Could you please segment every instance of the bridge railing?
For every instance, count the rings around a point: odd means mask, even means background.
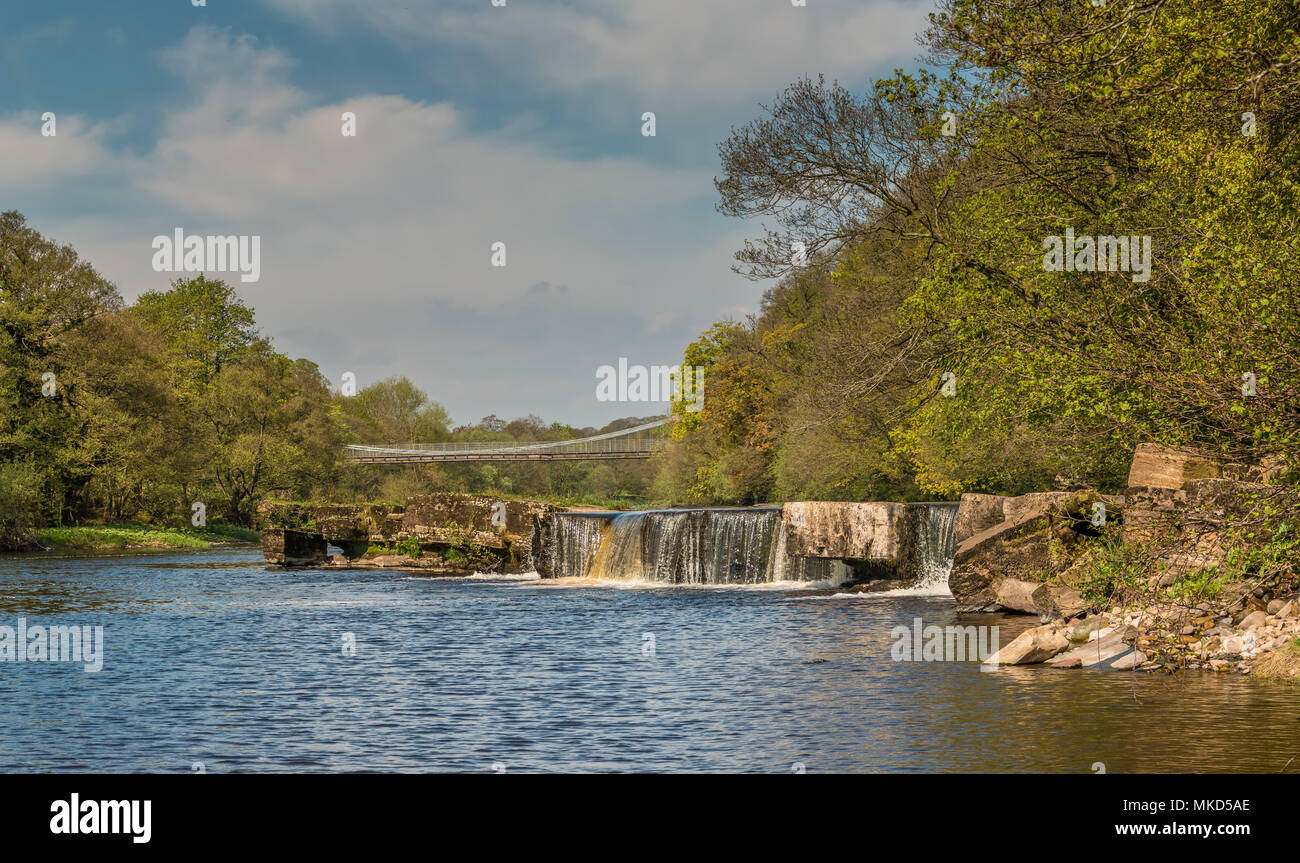
[[[365,445],[346,445],[349,454],[356,457],[443,455],[476,455],[526,453],[567,454],[608,454],[654,452],[666,447],[667,441],[663,437],[633,436],[670,421],[666,419],[626,429],[585,438],[556,441],[541,441],[521,443],[506,441],[470,441],[408,444],[381,446]]]

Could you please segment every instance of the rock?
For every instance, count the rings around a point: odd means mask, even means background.
[[[843,592],[852,593],[875,593],[901,589],[908,586],[911,582],[897,579],[876,579],[871,581],[846,588]]]
[[[1129,670],[1134,668],[1147,662],[1148,658],[1145,653],[1139,650],[1130,650],[1105,664],[1108,669],[1115,670]]]
[[[1093,607],[1086,601],[1078,591],[1067,585],[1046,583],[1039,586],[1032,596],[1040,612],[1055,617],[1069,618],[1079,616]]]
[[[954,544],[959,545],[967,539],[1006,520],[1005,503],[1009,498],[998,495],[975,493],[966,493],[961,496],[957,514],[954,524]]]
[[[380,554],[367,558],[366,561],[370,566],[381,568],[410,568],[416,565],[418,559],[405,554]]]
[[[1091,640],[1092,634],[1098,631],[1104,624],[1105,619],[1100,615],[1093,615],[1079,622],[1072,627],[1069,632],[1068,637],[1071,642],[1084,642]]]
[[[1285,619],[1300,616],[1300,604],[1293,600],[1288,600],[1275,614],[1277,618]]]
[[[1047,664],[1053,667],[1063,668],[1080,667],[1091,667],[1111,660],[1133,650],[1124,641],[1129,629],[1109,628],[1092,634],[1101,636],[1088,643],[1064,652]]]
[[[1182,489],[1189,480],[1221,477],[1225,472],[1225,463],[1211,456],[1189,449],[1166,446],[1154,443],[1144,443],[1137,446],[1131,465],[1127,484],[1131,487]]]
[[[1038,614],[1042,613],[1034,599],[1034,592],[1042,585],[1036,582],[1024,581],[1012,578],[1007,578],[1000,581],[997,586],[996,601],[1006,608],[1025,613]]]
[[[1274,599],[1267,603],[1266,610],[1267,614],[1272,615],[1276,615],[1289,604],[1280,599]]]
[[[1246,615],[1238,625],[1239,628],[1248,630],[1266,623],[1267,619],[1267,615],[1264,611],[1256,610]]]
[[[1040,663],[1057,655],[1069,647],[1069,643],[1058,627],[1047,625],[1033,628],[1023,632],[1009,644],[1002,648],[992,657],[985,662],[990,665],[1020,665]]]

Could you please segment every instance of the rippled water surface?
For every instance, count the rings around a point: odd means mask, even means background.
[[[188,771],[199,761],[207,771],[490,771],[732,771],[789,772],[799,763],[808,771],[1089,771],[1100,761],[1107,771],[1297,771],[1300,751],[1300,691],[1276,684],[1202,673],[1173,677],[1033,668],[982,673],[975,664],[890,661],[891,628],[920,616],[926,625],[954,623],[950,600],[935,597],[819,598],[776,589],[570,586],[507,579],[431,579],[390,572],[270,570],[255,549],[84,557],[0,557],[0,623],[103,625],[106,642],[103,671],[91,674],[72,664],[0,662],[0,771]],[[990,616],[977,622],[1002,625],[1002,644],[1034,620]],[[342,656],[343,634],[355,634],[356,656]]]

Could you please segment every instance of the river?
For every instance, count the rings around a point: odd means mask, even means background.
[[[1178,676],[1023,668],[982,672],[974,662],[898,662],[890,658],[895,625],[954,623],[950,598],[930,596],[808,596],[780,586],[679,586],[542,582],[526,578],[430,578],[389,571],[268,569],[256,548],[226,550],[0,557],[0,625],[101,625],[104,633],[103,670],[89,673],[76,663],[0,662],[0,770],[113,772],[584,771],[717,771],[1088,772],[1281,771],[1300,751],[1300,689],[1228,675],[1189,673]],[[990,615],[972,622],[999,626],[1003,645],[1036,619]]]

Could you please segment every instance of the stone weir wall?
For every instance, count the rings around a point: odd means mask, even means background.
[[[679,583],[758,583],[778,581],[834,582],[866,591],[899,588],[923,580],[927,586],[942,588],[951,554],[951,536],[956,503],[788,502],[782,507],[722,508],[690,508],[624,513],[561,512],[542,519],[534,560],[541,577],[630,578]]]
[[[557,507],[541,501],[507,500],[453,493],[440,493],[409,497],[404,505],[346,504],[313,505],[264,503],[258,509],[263,551],[268,562],[284,566],[328,566],[367,568],[399,567],[449,573],[493,571],[513,574],[532,570],[533,544],[543,518]],[[343,554],[328,556],[327,545],[338,546]]]
[[[585,570],[585,562],[574,559],[593,555],[603,525],[613,514],[569,512],[541,501],[500,501],[480,496],[446,493],[411,497],[403,504],[314,505],[265,502],[258,510],[266,561],[283,566],[388,567],[454,573],[489,571],[511,573],[537,570],[546,578]],[[913,583],[922,572],[925,547],[935,543],[919,537],[926,532],[928,504],[877,502],[797,502],[786,504],[781,510],[779,544],[772,553],[787,562],[764,577],[820,580],[818,575],[835,561],[846,566],[850,583],[869,584],[881,590]],[[342,554],[328,555],[329,545],[337,546]]]

